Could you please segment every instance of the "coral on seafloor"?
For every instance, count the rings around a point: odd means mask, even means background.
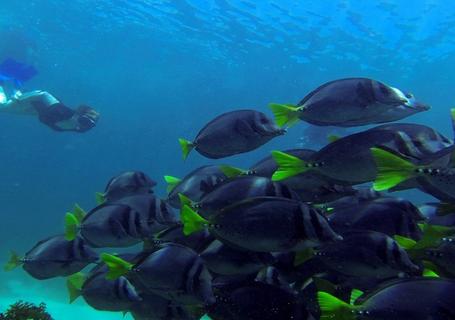
[[[18,301],[10,306],[4,313],[0,313],[0,320],[53,320],[50,314],[46,313],[46,306],[43,302],[38,306],[28,302]]]

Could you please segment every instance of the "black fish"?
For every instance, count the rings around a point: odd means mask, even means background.
[[[156,182],[151,179],[144,173],[140,171],[128,171],[120,174],[110,179],[105,188],[104,193],[98,194],[99,202],[109,201],[113,201],[121,199],[121,198],[134,195],[145,194],[153,192],[151,189],[156,185]]]
[[[300,119],[309,123],[321,126],[333,126],[348,127],[396,121],[416,113],[428,110],[429,106],[417,102],[413,96],[375,80],[364,78],[347,78],[328,82],[309,93],[297,106],[278,104],[271,104],[270,106],[275,115],[276,121],[280,126],[287,124],[291,125]]]
[[[177,178],[169,176],[165,176],[165,178],[168,183],[168,198],[167,200],[170,205],[175,208],[180,208],[181,203],[180,202],[179,194],[183,194],[194,201],[198,201],[205,195],[212,191],[218,184],[227,179],[226,175],[222,171],[219,166],[212,165],[208,166],[203,166],[196,169],[189,173],[181,180]]]
[[[215,159],[222,158],[250,151],[259,147],[275,137],[284,134],[285,130],[278,128],[266,115],[261,112],[253,110],[237,110],[220,115],[208,123],[198,134],[192,142],[184,139],[178,139],[182,148],[184,160],[193,148],[202,155],[208,158]]]
[[[216,238],[229,245],[248,250],[260,252],[301,250],[327,242],[336,241],[342,239],[330,227],[327,220],[318,210],[298,201],[284,198],[270,197],[258,197],[242,201],[225,208],[207,220],[203,218],[186,205],[182,209],[181,218],[184,225],[184,233],[189,234],[207,227]]]
[[[114,279],[124,275],[134,283],[138,283],[147,291],[161,296],[167,299],[183,304],[210,304],[214,302],[214,298],[211,285],[211,276],[198,254],[192,250],[183,246],[175,244],[167,244],[160,249],[149,254],[144,255],[142,259],[133,264],[113,255],[106,254],[102,254],[102,259],[108,266],[110,270],[107,278]]]
[[[88,265],[97,261],[98,257],[97,253],[92,250],[81,237],[77,237],[71,241],[67,241],[63,235],[57,235],[40,241],[21,258],[13,252],[10,260],[5,266],[5,270],[9,271],[22,264],[23,269],[33,277],[40,280],[61,276],[68,276],[80,271]]]

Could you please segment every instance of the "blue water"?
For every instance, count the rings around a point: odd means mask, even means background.
[[[220,113],[233,109],[254,108],[268,113],[267,104],[272,101],[295,103],[311,90],[324,82],[342,77],[363,76],[381,80],[391,85],[414,93],[419,99],[433,105],[431,111],[413,116],[405,121],[428,124],[452,138],[448,110],[455,102],[453,83],[455,79],[455,5],[451,1],[409,0],[321,1],[276,0],[272,1],[210,0],[104,0],[32,0],[26,1],[2,0],[0,6],[0,61],[9,56],[33,64],[40,73],[23,88],[48,90],[72,108],[83,102],[101,111],[99,126],[85,134],[55,133],[33,118],[0,114],[0,263],[4,263],[11,248],[23,253],[40,239],[63,231],[63,214],[76,202],[87,208],[94,206],[94,193],[103,189],[108,179],[121,171],[135,169],[145,171],[158,182],[158,193],[164,196],[163,174],[182,176],[196,166],[212,162],[194,153],[183,163],[177,141],[179,137],[192,138],[205,123]],[[58,320],[101,318],[100,313],[93,311],[80,302],[68,307],[63,279],[39,282],[18,270],[8,274],[0,273],[0,312],[7,304],[20,298],[37,302],[46,301]],[[276,139],[254,152],[218,161],[245,167],[277,148],[289,148],[297,146],[307,126],[300,122],[285,136]],[[122,314],[103,313],[102,319],[122,319]],[[305,146],[313,147],[310,140]]]

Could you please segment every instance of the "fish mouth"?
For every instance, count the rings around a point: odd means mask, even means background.
[[[419,112],[423,111],[427,111],[431,109],[431,107],[430,105],[418,102],[413,99],[404,104],[405,107],[415,110]]]

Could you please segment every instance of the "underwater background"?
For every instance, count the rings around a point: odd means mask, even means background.
[[[423,101],[432,105],[432,109],[402,121],[426,124],[452,138],[449,110],[455,103],[455,5],[452,1],[426,0],[305,1],[283,0],[268,1],[216,0],[75,0],[71,1],[55,0],[22,1],[2,0],[0,7],[0,60],[10,57],[34,65],[40,74],[25,84],[24,90],[43,89],[54,94],[72,108],[84,102],[102,113],[98,126],[85,134],[57,133],[42,125],[37,118],[0,114],[0,264],[5,262],[11,249],[23,253],[41,239],[62,232],[64,215],[77,201],[84,209],[95,206],[95,192],[103,190],[109,178],[125,170],[142,170],[158,182],[157,193],[165,197],[164,175],[183,176],[197,166],[217,162],[245,167],[265,156],[272,150],[299,147],[317,148],[324,144],[326,132],[313,136],[309,125],[301,122],[287,133],[253,152],[217,161],[206,159],[195,153],[183,163],[178,141],[179,137],[193,138],[204,124],[221,113],[235,109],[249,108],[263,111],[272,116],[266,105],[273,101],[296,103],[310,91],[324,82],[345,77],[369,77],[413,93]],[[123,314],[94,311],[81,300],[69,305],[63,279],[36,281],[19,269],[9,273],[0,272],[0,312],[18,299],[34,302],[46,302],[50,313],[57,319],[123,319]],[[410,196],[417,202],[427,201],[430,197],[413,191]],[[352,133],[354,129],[345,129],[345,133]]]

